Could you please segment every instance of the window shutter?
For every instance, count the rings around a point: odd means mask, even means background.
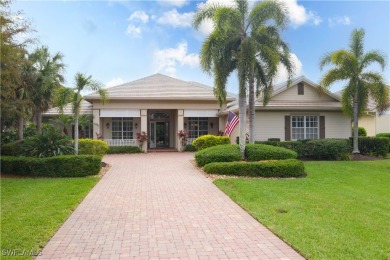
[[[320,139],[324,139],[325,137],[325,116],[320,116],[320,125],[319,123],[320,127]]]
[[[290,141],[291,139],[291,117],[289,116],[285,116],[285,141]]]
[[[298,84],[298,95],[304,95],[304,86],[303,82],[302,82]]]

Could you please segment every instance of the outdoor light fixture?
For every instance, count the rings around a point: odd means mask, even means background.
[[[109,129],[110,125],[110,123],[106,123],[106,128]]]
[[[134,123],[136,124],[134,126],[136,130],[138,127],[138,123]]]
[[[213,128],[214,125],[212,121],[210,124],[210,128]]]
[[[187,127],[187,123],[184,123],[184,127],[186,130]]]

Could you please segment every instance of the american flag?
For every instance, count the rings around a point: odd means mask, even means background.
[[[239,122],[239,119],[233,112],[229,111],[227,122],[225,128],[224,136],[225,135],[230,136],[235,127]]]

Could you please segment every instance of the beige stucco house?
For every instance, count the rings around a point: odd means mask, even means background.
[[[238,115],[237,96],[227,93],[227,105],[219,107],[215,98],[212,88],[199,83],[184,81],[159,74],[147,77],[107,89],[109,98],[109,102],[103,105],[98,94],[85,95],[84,113],[93,113],[93,138],[100,136],[110,145],[138,145],[136,138],[137,133],[146,132],[149,138],[148,142],[143,145],[143,150],[164,148],[181,149],[181,144],[177,134],[181,130],[188,132],[190,142],[199,136],[206,134],[216,134],[220,131],[224,131],[228,111],[233,111]],[[320,93],[318,85],[303,77],[298,77],[288,86],[282,83],[276,86],[270,102],[264,107],[260,98],[256,103],[255,140],[266,140],[270,138],[279,138],[283,140],[314,139],[323,138],[348,138],[351,134],[351,127],[350,120],[342,113],[340,100],[338,96],[331,93]],[[236,127],[230,137],[233,144],[239,134],[239,127]]]
[[[390,133],[390,110],[387,111],[381,115],[377,112],[374,105],[369,103],[368,110],[359,120],[359,126],[364,127],[366,130],[368,136],[376,136],[376,134],[383,133]]]

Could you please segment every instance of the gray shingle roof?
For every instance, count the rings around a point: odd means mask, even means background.
[[[149,99],[174,100],[215,100],[215,96],[211,87],[195,82],[184,81],[160,74],[156,74],[141,79],[126,83],[113,87],[107,89],[109,100],[128,99],[144,99],[151,100]],[[95,100],[100,98],[97,92],[83,97],[87,100]],[[227,100],[231,101],[237,97],[233,94],[228,93]]]
[[[87,101],[83,100],[82,99],[80,110],[80,114],[92,114],[92,109],[93,107],[91,103]],[[54,115],[59,115],[60,113],[59,108],[55,107],[50,109],[44,113],[42,114],[47,116]],[[63,108],[63,113],[66,115],[73,115],[72,106],[72,104],[70,103]]]

